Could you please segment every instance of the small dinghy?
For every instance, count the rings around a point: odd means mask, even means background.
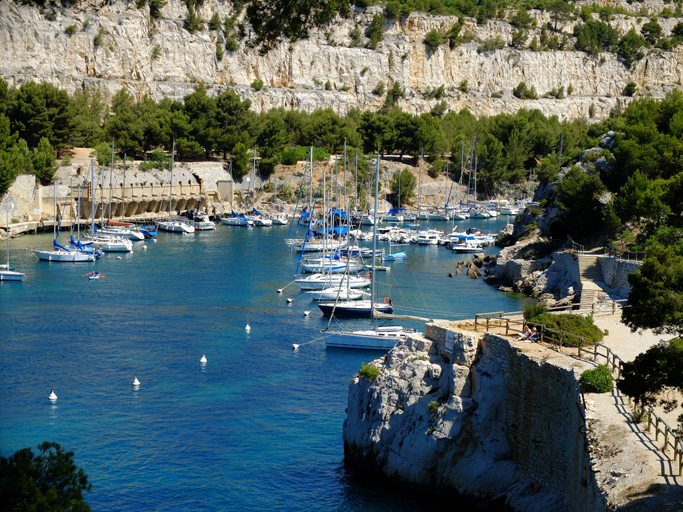
[[[105,278],[105,276],[101,275],[99,272],[95,271],[87,274],[86,275],[89,280],[99,279],[101,278]]]

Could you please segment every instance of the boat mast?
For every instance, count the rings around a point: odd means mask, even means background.
[[[170,174],[169,207],[169,222],[171,221],[172,201],[173,174],[174,155],[175,149],[175,136],[173,139],[172,154],[172,156],[170,166]]]
[[[462,180],[464,172],[464,139],[463,137],[461,148],[461,174],[459,180],[459,187],[458,185],[459,193],[459,211],[461,211],[462,205]]]
[[[80,223],[81,201],[81,186],[79,182],[78,189],[78,199],[76,215],[77,225],[77,240],[80,241]]]
[[[354,210],[358,211],[358,178],[357,174],[358,166],[358,150],[356,150],[355,159],[355,192],[354,196],[355,200],[355,206]]]
[[[424,148],[423,146],[421,147],[420,166],[419,180],[418,197],[418,207],[417,224],[419,225],[420,218],[421,198],[421,186],[422,172],[423,162],[424,152]]]
[[[54,213],[53,232],[53,236],[56,241],[57,236],[56,232],[57,212],[56,191],[57,193],[56,185],[56,181],[53,181],[53,207]]]
[[[10,236],[9,211],[9,207],[6,211],[6,217],[7,239],[7,271],[12,270],[10,269],[9,260],[9,242]],[[10,209],[14,207],[13,203],[10,203]]]
[[[277,175],[276,166],[274,167],[273,188],[273,197],[271,202],[270,213],[271,219],[273,216],[273,210],[276,198],[277,179]]]
[[[112,147],[110,167],[110,191],[109,206],[108,219],[111,219],[112,215],[112,206],[113,184],[113,174],[114,152],[114,146],[115,140],[113,137],[112,142]]]
[[[473,199],[476,205],[477,197],[477,157],[475,154],[474,159],[474,197]]]
[[[373,233],[373,240],[372,267],[371,302],[371,323],[374,323],[374,319],[375,315],[374,308],[375,292],[376,288],[375,279],[375,274],[376,258],[375,256],[377,248],[377,219],[378,197],[378,191],[380,156],[378,151],[377,158],[375,184],[374,212]]]
[[[92,222],[92,236],[96,235],[95,234],[95,198],[94,175],[94,160],[91,160],[91,200]]]

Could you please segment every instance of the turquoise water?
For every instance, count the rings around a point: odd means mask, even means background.
[[[290,227],[252,229],[218,226],[216,231],[187,236],[160,233],[157,243],[135,243],[135,252],[121,257],[109,254],[96,263],[66,264],[39,262],[27,248],[49,247],[52,235],[27,236],[11,243],[11,263],[28,275],[23,283],[0,282],[0,450],[5,456],[20,448],[52,440],[75,452],[77,464],[85,469],[95,487],[85,498],[94,510],[229,510],[412,511],[433,509],[439,501],[360,476],[344,466],[342,436],[349,381],[362,362],[379,357],[381,353],[326,349],[321,341],[312,341],[294,352],[291,345],[318,339],[327,322],[313,304],[291,284],[281,296],[274,291],[290,283],[297,256],[289,253],[283,242]],[[457,319],[471,317],[477,312],[520,309],[523,297],[499,292],[465,276],[447,277],[460,258],[444,248],[405,246],[407,261],[391,263],[392,271],[379,274],[379,295],[393,297],[396,312]],[[499,229],[506,221],[495,219],[461,222],[459,229],[471,225]],[[92,282],[82,275],[97,268],[107,278]],[[52,388],[59,398],[54,406],[46,399]],[[135,376],[142,382],[138,391],[131,384]],[[348,327],[367,324],[359,319]],[[198,361],[205,353],[207,365]]]

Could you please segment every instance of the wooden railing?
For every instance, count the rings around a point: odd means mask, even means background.
[[[592,361],[597,363],[599,358],[604,358],[606,367],[620,379],[623,371],[623,360],[604,344],[589,341],[579,336],[563,331],[558,331],[536,322],[527,321],[523,318],[506,318],[510,316],[519,316],[523,312],[493,312],[491,313],[475,314],[475,332],[485,319],[486,331],[492,326],[505,327],[505,335],[524,332],[527,326],[536,327],[538,334],[537,342],[550,344],[560,347],[577,347],[577,357],[587,359],[584,354],[592,354]],[[655,428],[655,442],[659,441],[659,433],[664,434],[664,444],[661,448],[661,452],[665,452],[669,446],[673,448],[673,461],[678,460],[679,477],[683,475],[683,437],[677,436],[674,430],[647,405],[643,411],[647,416],[647,431],[651,433],[653,423]],[[604,349],[603,353],[600,349]]]
[[[679,477],[683,475],[683,437],[678,437],[675,430],[668,426],[668,424],[653,411],[651,407],[646,407],[645,413],[647,414],[647,431],[651,433],[651,428],[654,423],[655,430],[655,442],[659,441],[659,434],[664,433],[664,443],[660,450],[665,453],[667,449],[670,445],[673,449],[673,461],[678,460]],[[663,424],[663,430],[660,428]]]

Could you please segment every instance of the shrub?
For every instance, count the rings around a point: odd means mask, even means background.
[[[428,404],[428,411],[433,414],[438,410],[439,406],[440,405],[438,401],[433,401]]]
[[[580,315],[568,314],[558,314],[556,315],[547,313],[539,315],[530,320],[544,325],[549,328],[558,331],[563,331],[583,338],[589,342],[594,343],[602,341],[603,333],[598,327],[594,325],[592,316],[586,317]],[[563,341],[571,343],[571,339]]]
[[[361,363],[361,367],[359,371],[359,375],[363,378],[373,381],[374,383],[380,374],[380,370],[373,365],[364,363]]]
[[[221,27],[221,22],[218,13],[214,13],[209,21],[208,26],[209,26],[209,30],[214,31],[218,31]]]
[[[634,82],[630,81],[626,86],[624,90],[624,95],[631,97],[634,96],[637,90],[637,86]]]
[[[330,81],[329,80],[325,83],[325,87],[324,85],[326,91],[332,90],[332,85]]]
[[[589,118],[594,118],[596,113],[596,109],[594,103],[590,103],[592,104],[589,107]]]
[[[62,166],[63,167],[72,165],[72,163],[70,155],[67,152],[63,158],[60,164],[60,166]]]
[[[281,163],[285,165],[294,165],[299,161],[303,161],[309,159],[309,147],[299,146],[291,148],[287,148],[282,151],[281,158]],[[330,153],[323,147],[313,147],[313,157],[314,161],[327,161],[330,157]]]
[[[93,43],[96,48],[102,45],[103,44],[104,32],[102,28],[101,27],[98,33],[94,38]]]
[[[637,424],[642,422],[646,420],[647,419],[647,415],[643,410],[637,409],[630,414],[630,419],[632,422]]]
[[[154,60],[158,59],[160,57],[161,53],[161,48],[159,45],[155,45],[153,49],[152,50],[151,59]]]
[[[70,25],[65,28],[65,33],[70,36],[74,34],[77,30],[77,26],[74,24]]]
[[[227,38],[225,45],[226,50],[230,52],[233,52],[238,50],[239,49],[239,45],[234,34]]]
[[[604,393],[611,392],[614,387],[614,380],[608,368],[603,365],[600,365],[594,369],[584,371],[579,378],[579,384],[584,392],[593,393]]]
[[[546,306],[539,304],[531,304],[524,307],[524,311],[523,315],[525,320],[531,321],[535,321],[535,319],[541,315],[546,314],[547,310]]]
[[[252,83],[251,86],[255,91],[259,91],[264,87],[264,83],[263,81],[259,79],[255,79]]]
[[[490,94],[490,97],[499,99],[503,97],[503,92],[502,90],[500,91],[494,92]]]
[[[426,34],[423,42],[429,47],[432,52],[436,51],[444,42],[444,38],[442,34],[437,29],[433,29]]]
[[[383,81],[379,81],[374,89],[373,89],[372,93],[376,95],[381,96],[384,94],[385,90],[385,84]]]
[[[500,37],[496,36],[495,38],[490,39],[481,41],[481,43],[478,47],[477,51],[478,53],[495,51],[496,50],[505,48],[506,44]]]
[[[371,23],[367,30],[366,34],[369,39],[367,47],[371,49],[375,49],[382,40],[384,35],[384,31],[385,19],[383,14],[375,14]]]
[[[188,9],[187,17],[184,24],[185,28],[188,32],[192,34],[203,29],[203,21],[201,17],[196,13],[194,9],[190,6]]]
[[[438,159],[433,162],[428,171],[429,176],[433,178],[437,178],[441,174],[445,168],[446,164],[442,159]]]
[[[464,79],[466,80],[461,81],[460,85],[458,86],[458,90],[459,90],[464,93],[469,93],[468,80]]]
[[[147,161],[140,163],[139,169],[145,171],[153,169],[158,169],[162,170],[168,168],[170,164],[170,157],[168,157],[164,151],[156,150],[149,155],[148,156]]]
[[[517,87],[513,91],[513,95],[518,98],[523,99],[537,99],[538,96],[535,87],[527,88],[525,82],[520,82]]]
[[[89,28],[90,24],[90,20],[88,19],[86,19],[82,24],[81,30],[85,32]]]
[[[222,61],[222,60],[224,56],[224,51],[222,45],[218,44],[217,43],[216,50],[216,57],[218,61]]]

